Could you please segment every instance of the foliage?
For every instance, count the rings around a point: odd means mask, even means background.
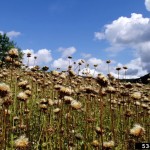
[[[23,56],[23,52],[22,54],[21,50],[14,41],[10,40],[10,38],[5,34],[7,33],[1,34],[0,32],[0,60],[3,61],[4,61],[4,59],[7,55],[8,51],[12,48],[17,48],[19,52],[19,59],[21,60]]]

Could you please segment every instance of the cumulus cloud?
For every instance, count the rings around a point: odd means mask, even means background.
[[[61,58],[57,58],[59,59],[54,60],[51,65],[52,68],[59,68],[63,70],[67,70],[68,64],[69,66],[69,61],[65,59]]]
[[[51,50],[45,49],[41,49],[37,51],[35,51],[31,49],[25,49],[27,50],[23,50],[24,55],[23,60],[23,62],[26,66],[28,61],[27,54],[27,53],[31,53],[31,57],[29,59],[29,65],[31,66],[38,65],[43,66],[47,65],[45,66],[50,66],[50,63],[52,60]],[[36,56],[37,57],[36,62],[34,58],[34,57]]]
[[[145,18],[140,14],[132,13],[130,18],[124,17],[120,17],[116,20],[115,20],[110,24],[105,25],[105,29],[104,32],[95,32],[95,38],[99,39],[100,40],[105,39],[109,41],[112,45],[121,45],[126,46],[130,44],[131,45],[135,44],[138,42],[149,41],[150,37],[150,18]]]
[[[64,58],[72,55],[76,52],[76,48],[72,46],[72,47],[65,48],[61,47],[57,50],[62,53],[62,57]]]
[[[22,34],[19,32],[13,31],[8,32],[6,33],[8,37],[13,38],[14,37],[16,37]]]
[[[150,11],[150,0],[145,0],[145,5],[147,10]]]
[[[140,59],[140,61],[141,65],[139,66],[137,75],[139,75],[145,73],[150,70],[150,60],[150,18],[144,18],[142,14],[131,13],[131,17],[120,17],[116,20],[115,20],[110,24],[105,25],[104,27],[104,31],[102,32],[95,32],[95,38],[97,38],[99,40],[107,40],[110,44],[110,48],[109,46],[106,50],[113,52],[118,52],[121,50],[131,49],[134,53],[136,57],[133,61],[131,61],[128,65],[132,66],[132,62],[134,65],[134,62],[138,63]],[[130,70],[130,72],[132,72],[136,73],[135,69]]]
[[[82,53],[81,55],[84,59],[89,58],[92,56],[91,54],[87,53]]]
[[[22,34],[20,33],[22,32],[10,31],[5,33],[7,34],[6,35],[10,38],[16,37]],[[4,31],[0,31],[1,34],[4,34]]]

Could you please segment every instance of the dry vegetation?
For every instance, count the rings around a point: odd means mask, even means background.
[[[59,72],[57,71],[47,72],[48,68],[46,66],[40,69],[37,65],[31,69],[21,69],[21,63],[17,60],[18,54],[16,49],[11,49],[6,59],[7,64],[0,69],[0,145],[0,149],[9,150],[17,149],[28,150],[36,150],[40,149],[45,150],[95,150],[134,150],[134,144],[137,142],[150,142],[150,86],[137,83],[133,84],[126,82],[122,83],[111,75],[105,76],[100,74],[95,78],[87,74],[82,77],[74,73],[72,66],[69,66],[67,71]],[[82,62],[78,66],[79,69],[84,62]],[[116,68],[119,78],[119,68]],[[27,54],[29,60],[31,55]],[[109,62],[107,61],[109,70]]]

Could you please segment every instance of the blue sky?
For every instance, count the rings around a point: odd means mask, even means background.
[[[111,72],[115,74],[115,67],[127,65],[129,69],[128,73],[128,77],[137,77],[147,73],[150,71],[150,60],[147,58],[150,58],[150,37],[148,33],[150,26],[150,0],[85,0],[43,0],[5,0],[1,1],[0,18],[0,32],[2,33],[6,32],[12,40],[16,42],[18,46],[22,48],[26,54],[29,50],[32,54],[32,56],[38,56],[37,61],[41,66],[46,65],[53,69],[60,67],[64,69],[68,62],[67,55],[72,55],[74,59],[73,61],[79,61],[79,59],[85,59],[91,66],[91,73],[93,64],[99,64],[97,71],[107,73],[105,61],[109,59],[112,60]],[[31,60],[31,65],[33,65],[33,60]],[[24,58],[24,62],[26,63],[26,58]]]

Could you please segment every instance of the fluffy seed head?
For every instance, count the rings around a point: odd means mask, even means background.
[[[141,93],[139,92],[135,92],[131,94],[131,98],[135,99],[133,100],[137,100],[141,99]]]
[[[80,109],[82,106],[83,105],[79,102],[75,100],[74,99],[71,103],[71,106],[75,109]]]
[[[0,83],[0,97],[5,97],[9,95],[10,93],[10,89],[9,85],[8,85],[4,83]]]
[[[114,145],[114,141],[110,141],[108,142],[104,142],[103,145],[104,148],[110,148],[114,147],[115,143]]]
[[[27,94],[23,92],[20,92],[17,97],[20,101],[26,101],[28,98]]]
[[[18,55],[18,50],[15,48],[11,48],[13,49],[10,49],[8,53],[10,56],[11,57],[13,58],[18,57],[19,53]]]
[[[97,78],[97,82],[102,86],[106,87],[108,84],[108,80],[104,75],[100,74],[98,74]]]
[[[145,133],[145,129],[142,127],[140,126],[142,125],[137,124],[136,123],[132,129],[130,129],[130,134],[138,137],[139,136],[143,135]]]
[[[27,147],[29,143],[28,138],[25,137],[25,135],[20,136],[16,141],[15,139],[15,147],[18,148],[26,148]]]

